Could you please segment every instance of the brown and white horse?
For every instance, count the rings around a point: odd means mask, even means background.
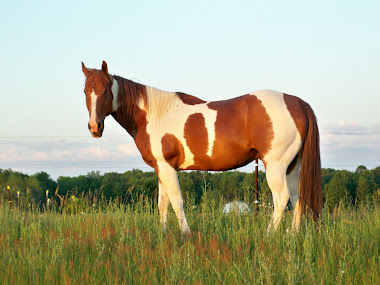
[[[168,206],[170,202],[178,219],[182,233],[190,233],[183,207],[183,201],[178,180],[177,170],[203,170],[222,171],[243,166],[258,158],[263,161],[266,169],[267,182],[272,192],[274,205],[273,218],[267,230],[276,229],[282,217],[289,198],[294,208],[292,228],[298,230],[302,213],[310,211],[316,221],[319,217],[322,209],[321,178],[319,140],[319,133],[315,115],[309,105],[297,97],[274,91],[258,91],[228,100],[207,102],[193,96],[177,92],[166,92],[108,73],[107,63],[103,61],[101,70],[89,69],[82,63],[82,69],[86,77],[85,90],[86,102],[90,117],[88,127],[93,137],[101,137],[104,127],[104,118],[110,114],[134,139],[144,161],[154,169],[158,177],[159,187],[158,206],[162,225],[166,228]]]

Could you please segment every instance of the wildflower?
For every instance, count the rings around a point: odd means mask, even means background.
[[[7,190],[10,190],[10,186],[7,186]]]
[[[48,196],[49,190],[46,190],[46,196]]]
[[[20,196],[20,191],[17,191],[17,198],[21,197]]]

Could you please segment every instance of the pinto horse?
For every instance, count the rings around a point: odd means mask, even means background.
[[[183,234],[190,233],[183,207],[183,201],[178,180],[177,170],[201,170],[222,171],[242,167],[257,158],[264,163],[268,185],[272,192],[274,207],[273,217],[268,227],[268,231],[277,228],[290,197],[294,210],[292,229],[298,230],[302,214],[311,212],[315,221],[319,218],[322,210],[321,176],[319,134],[316,118],[310,106],[300,98],[275,91],[265,90],[222,101],[207,102],[193,96],[178,92],[166,92],[114,75],[109,75],[107,64],[103,61],[101,69],[89,69],[82,63],[82,69],[86,78],[84,91],[89,115],[88,127],[93,137],[100,138],[104,129],[104,118],[110,114],[133,138],[145,162],[154,168],[158,178],[159,190],[158,205],[162,226],[166,228],[168,207],[170,202],[177,217]]]

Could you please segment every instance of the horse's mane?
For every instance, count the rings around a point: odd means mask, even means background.
[[[147,97],[146,86],[142,84],[132,81],[116,75],[113,75],[114,79],[117,80],[119,89],[117,97],[118,105],[125,105],[125,109],[130,115],[134,115],[136,113],[140,99],[141,99],[145,102],[147,101]]]
[[[134,115],[138,107],[144,109],[150,117],[154,116],[154,117],[158,118],[166,111],[177,105],[182,102],[176,93],[172,92],[167,92],[126,79],[116,75],[112,75],[118,82],[119,87],[118,100],[118,105],[125,105],[127,111],[130,115]]]
[[[163,91],[146,85],[147,99],[145,106],[150,117],[160,118],[164,112],[168,111],[174,107],[179,106],[182,102],[176,93]]]

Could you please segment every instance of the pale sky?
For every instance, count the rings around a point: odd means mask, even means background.
[[[105,120],[105,130],[101,139],[92,138],[87,128],[88,116],[83,91],[85,77],[81,70],[81,60],[89,67],[100,68],[102,60],[107,60],[109,72],[141,83],[169,91],[182,91],[208,101],[226,99],[261,89],[273,89],[298,96],[310,104],[318,117],[321,134],[322,167],[354,170],[360,163],[370,168],[380,165],[380,1],[198,1],[18,1],[0,1],[0,28],[1,42],[0,51],[1,123],[0,130],[0,168],[9,168],[30,174],[43,170],[51,174],[53,178],[83,174],[93,170],[122,172],[135,168],[153,170],[143,162],[131,137],[110,117]],[[253,171],[252,164],[242,170]]]

